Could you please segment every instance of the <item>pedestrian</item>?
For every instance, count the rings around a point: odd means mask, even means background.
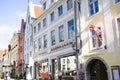
[[[26,80],[26,72],[25,70],[23,76],[25,80]]]
[[[5,76],[6,80],[8,80],[8,72],[6,72]]]

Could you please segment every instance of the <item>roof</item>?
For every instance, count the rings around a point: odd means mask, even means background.
[[[35,18],[38,18],[42,13],[42,7],[38,6],[37,6],[35,4],[34,9]]]
[[[29,6],[30,12],[30,16],[33,18],[38,18],[42,13],[42,7],[40,5],[32,4],[32,2]]]

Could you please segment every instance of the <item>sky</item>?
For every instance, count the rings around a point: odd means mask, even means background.
[[[16,30],[20,30],[21,23],[21,19],[26,19],[26,16],[28,4],[28,0],[1,0],[0,5],[0,50],[4,50],[6,47],[7,49],[7,47],[9,43],[12,38],[13,34]],[[39,4],[39,1],[41,0],[33,0],[33,3],[38,4]]]

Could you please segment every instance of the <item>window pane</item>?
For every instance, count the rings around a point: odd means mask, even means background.
[[[68,39],[70,39],[74,37],[74,30],[75,32],[74,27],[74,21],[72,20],[68,22]]]
[[[64,32],[63,25],[59,27],[59,42],[65,41],[64,40]]]
[[[51,31],[51,44],[54,45],[55,45],[55,30]]]
[[[41,23],[39,23],[38,26],[38,31],[40,31],[41,27]]]
[[[58,14],[59,16],[63,14],[63,7],[62,4],[59,8],[58,6]]]

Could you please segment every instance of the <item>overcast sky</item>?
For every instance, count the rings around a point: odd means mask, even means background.
[[[20,28],[21,23],[21,19],[26,19],[26,14],[28,3],[27,4],[28,0],[1,0],[0,5],[0,50],[2,50],[6,48],[7,48],[8,45],[13,35],[14,31],[19,30]],[[33,3],[37,3],[38,4],[40,0],[34,0]]]

